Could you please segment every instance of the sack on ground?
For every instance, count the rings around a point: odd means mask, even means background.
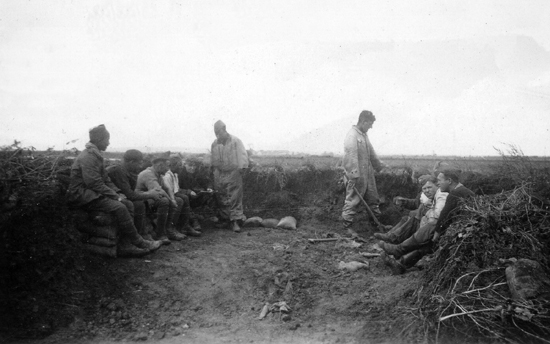
[[[275,219],[264,219],[261,224],[263,227],[270,228],[276,228],[278,223],[279,223],[279,220]]]
[[[246,220],[243,225],[245,227],[260,227],[262,224],[263,219],[259,217],[251,217]]]
[[[296,228],[297,222],[295,218],[291,216],[287,216],[283,218],[282,218],[277,225],[277,227],[290,230],[296,230]]]

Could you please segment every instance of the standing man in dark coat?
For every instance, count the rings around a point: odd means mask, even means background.
[[[118,224],[118,228],[121,234],[121,239],[118,246],[118,254],[122,256],[139,256],[159,249],[161,242],[144,240],[135,227],[133,219],[134,208],[132,202],[128,201],[124,195],[118,193],[119,189],[111,182],[104,165],[104,159],[100,152],[106,150],[110,143],[110,135],[103,124],[89,130],[90,141],[86,144],[85,148],[75,160],[71,168],[70,182],[67,194],[68,205],[79,207],[87,211],[99,211],[109,213],[114,216]]]

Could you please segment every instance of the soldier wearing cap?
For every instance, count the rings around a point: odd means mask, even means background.
[[[136,191],[145,192],[155,190],[160,193],[159,199],[153,200],[148,200],[153,207],[157,209],[157,219],[156,230],[157,240],[163,241],[163,244],[170,244],[171,240],[180,241],[186,238],[186,236],[177,232],[174,227],[173,223],[177,208],[177,202],[171,199],[167,192],[168,190],[164,184],[162,176],[169,170],[167,157],[158,157],[152,160],[153,165],[140,172],[137,178]]]
[[[78,156],[71,167],[70,183],[67,193],[67,200],[69,205],[82,208],[87,211],[97,211],[109,213],[115,217],[122,235],[118,245],[117,253],[121,256],[141,256],[160,248],[161,242],[144,240],[135,227],[133,219],[134,206],[111,181],[104,166],[104,159],[101,152],[106,150],[110,143],[110,135],[104,124],[93,128],[89,132],[90,141],[86,144],[85,148]]]
[[[248,154],[241,140],[235,136],[228,133],[226,129],[226,125],[219,119],[214,125],[214,130],[216,138],[211,146],[211,165],[213,169],[214,177],[214,187],[218,193],[217,196],[219,209],[218,210],[222,221],[229,221],[229,227],[235,232],[240,232],[240,227],[238,223],[247,219],[243,212],[243,207],[242,203],[243,195],[243,183],[242,174],[249,164]]]

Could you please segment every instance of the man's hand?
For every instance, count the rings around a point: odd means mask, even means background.
[[[176,200],[172,199],[170,199],[171,204],[175,207],[177,207],[177,203]]]
[[[351,188],[354,188],[358,179],[359,178],[355,178],[351,179],[352,178],[348,179],[347,185]]]
[[[153,189],[148,192],[149,193],[150,199],[152,199],[156,201],[160,200],[160,199],[162,195],[161,191],[157,189]]]
[[[198,195],[192,190],[190,190],[189,195],[194,198],[195,197]]]
[[[405,200],[405,198],[400,196],[395,196],[397,197],[394,197],[393,201],[395,205],[401,207],[403,204]]]
[[[118,199],[117,199],[119,202],[125,199],[127,199],[127,198],[124,194],[120,193],[118,193]]]
[[[439,240],[440,234],[437,232],[435,232],[432,239],[432,242],[437,243]]]

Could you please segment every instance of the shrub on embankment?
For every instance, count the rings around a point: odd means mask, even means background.
[[[549,342],[550,334],[550,177],[547,168],[532,168],[527,157],[511,154],[496,170],[493,178],[498,184],[503,182],[514,188],[494,195],[480,195],[471,200],[462,203],[454,221],[440,240],[439,247],[423,275],[416,292],[416,325],[409,328],[419,331],[422,338],[445,342],[452,338],[461,338],[465,341],[485,341],[490,338],[492,342],[531,343]]]

